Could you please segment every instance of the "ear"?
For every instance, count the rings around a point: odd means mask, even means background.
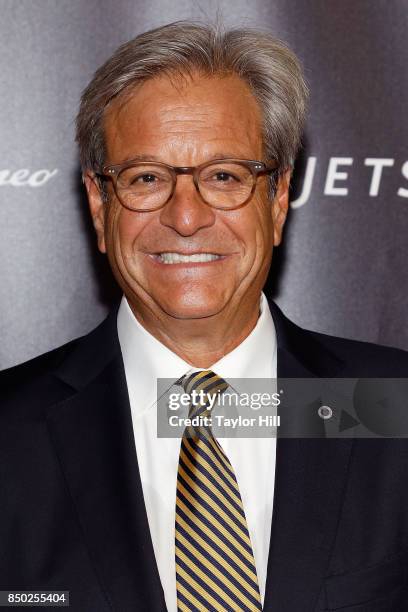
[[[280,244],[282,237],[283,227],[287,216],[289,203],[289,187],[291,175],[291,169],[289,169],[279,177],[276,194],[274,198],[271,211],[272,213],[274,240],[274,246],[278,246]]]
[[[97,237],[98,247],[102,253],[106,253],[105,236],[104,230],[105,228],[105,205],[103,201],[99,183],[95,174],[89,171],[84,174],[83,179],[87,193],[89,207]]]

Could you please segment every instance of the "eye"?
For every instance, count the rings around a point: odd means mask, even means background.
[[[167,186],[172,177],[165,169],[156,168],[154,164],[148,165],[139,164],[141,165],[132,166],[125,168],[119,173],[117,181],[118,186],[123,189],[131,189],[133,192],[142,193],[152,192]]]
[[[132,184],[133,183],[153,183],[157,181],[158,177],[153,174],[147,173],[145,174],[139,175],[133,178]]]
[[[237,181],[237,179],[234,175],[224,171],[219,171],[214,174],[212,178],[218,182],[224,182],[224,183]]]

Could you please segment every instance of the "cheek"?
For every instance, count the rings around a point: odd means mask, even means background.
[[[245,267],[250,268],[257,263],[269,256],[273,245],[273,229],[270,211],[270,202],[262,200],[253,200],[247,207],[236,211],[234,217],[230,217],[229,227],[241,244],[243,249]]]
[[[108,230],[110,246],[117,253],[122,253],[123,256],[129,256],[134,250],[147,222],[146,218],[140,217],[140,214],[129,211],[121,207],[114,207],[108,216]]]

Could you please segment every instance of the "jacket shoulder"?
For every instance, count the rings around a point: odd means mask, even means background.
[[[75,393],[81,386],[81,381],[91,380],[112,357],[116,350],[116,310],[114,309],[100,324],[86,335],[76,338],[59,347],[26,362],[0,372],[0,416],[8,415],[18,417],[22,410],[27,412],[31,415],[40,415],[51,405]]]
[[[9,423],[35,422],[42,417],[49,406],[72,394],[72,389],[60,381],[53,373],[65,359],[74,349],[81,338],[78,338],[50,351],[23,363],[7,369],[0,372],[0,419],[3,429]]]
[[[38,356],[25,362],[1,371],[0,372],[0,388],[2,392],[9,390],[16,389],[46,375],[56,369],[59,365],[75,346],[81,338],[77,338],[59,347]]]
[[[276,303],[272,300],[268,300],[278,339],[278,346],[291,355],[311,372],[320,377],[369,378],[393,378],[408,377],[408,352],[403,350],[373,343],[344,338],[306,329],[289,320]]]
[[[345,372],[342,376],[353,376],[353,373],[359,371],[359,376],[376,377],[403,377],[408,376],[408,352],[400,349],[369,342],[358,341],[307,330],[303,330],[308,334],[317,342],[336,355],[339,359],[343,361],[345,366]]]

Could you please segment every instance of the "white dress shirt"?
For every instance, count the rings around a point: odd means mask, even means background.
[[[125,297],[123,296],[117,319],[118,333],[124,364],[130,402],[138,464],[154,552],[167,606],[168,612],[177,612],[175,560],[175,516],[176,488],[180,443],[180,438],[158,438],[156,406],[157,398],[157,378],[177,380],[189,371],[202,369],[194,368],[160,342],[141,325],[133,314]],[[241,438],[225,437],[219,441],[234,468],[246,516],[257,571],[262,603],[264,599],[272,516],[275,469],[276,437],[257,438]],[[276,336],[273,322],[266,297],[262,293],[260,305],[260,314],[256,326],[240,345],[208,368],[225,379],[254,378],[275,379],[277,370],[276,361]]]

